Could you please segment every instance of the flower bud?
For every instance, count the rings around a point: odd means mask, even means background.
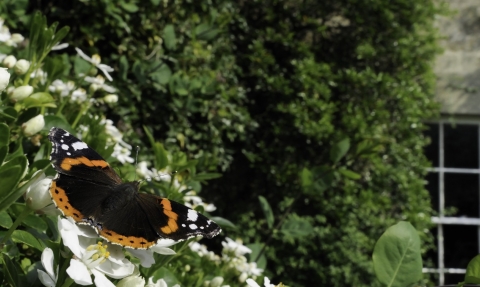
[[[27,85],[25,86],[21,86],[14,89],[9,95],[10,100],[11,100],[15,102],[20,101],[26,98],[32,94],[34,89],[33,88],[32,86]]]
[[[26,199],[31,198],[31,201],[26,201],[29,202],[29,207],[34,210],[39,210],[43,208],[52,203],[51,197],[49,191],[52,180],[51,178],[46,178],[44,174],[36,181],[31,184],[27,189],[26,194]]]
[[[4,91],[6,88],[9,82],[10,77],[10,73],[7,70],[7,68],[0,68],[0,92]]]
[[[3,65],[8,68],[10,68],[14,67],[17,61],[17,60],[14,55],[10,55],[6,57],[5,57],[3,61]]]
[[[44,116],[41,114],[37,116],[32,118],[26,122],[22,124],[22,129],[25,136],[31,136],[37,133],[43,129],[45,125]]]
[[[26,60],[22,59],[17,61],[14,67],[14,70],[17,75],[22,75],[26,73],[29,69],[30,65],[30,62]]]
[[[109,94],[104,97],[104,101],[107,103],[114,103],[118,102],[118,96],[114,94]]]
[[[211,280],[210,285],[212,287],[220,287],[224,280],[224,278],[219,276],[218,276],[216,277],[215,277]]]
[[[11,40],[15,43],[19,43],[23,41],[24,41],[24,37],[21,34],[15,33],[14,32],[11,36]]]

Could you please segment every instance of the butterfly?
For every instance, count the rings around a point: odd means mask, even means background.
[[[50,192],[52,199],[56,206],[65,216],[73,218],[77,223],[91,225],[101,237],[114,244],[137,249],[146,249],[152,247],[160,239],[170,239],[178,241],[201,235],[207,238],[212,238],[221,232],[221,228],[214,222],[196,211],[176,202],[155,195],[139,192],[140,181],[128,182],[123,182],[118,175],[100,155],[86,144],[65,130],[54,127],[50,130],[48,137],[52,144],[52,149],[50,160],[57,173],[50,187]]]

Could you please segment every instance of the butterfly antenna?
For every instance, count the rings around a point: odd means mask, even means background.
[[[138,146],[136,146],[136,150],[135,163],[135,179],[136,181],[138,166],[138,158],[140,147]]]

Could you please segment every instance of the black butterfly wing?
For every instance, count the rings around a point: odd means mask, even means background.
[[[50,188],[50,193],[55,204],[62,212],[65,216],[69,216],[78,222],[85,222],[90,223],[94,222],[101,212],[101,204],[112,191],[114,187],[122,183],[121,179],[101,156],[86,144],[63,129],[53,127],[50,131],[48,137],[52,144],[51,161],[53,166],[58,172]]]
[[[59,128],[53,127],[50,131],[48,137],[52,144],[52,150],[50,159],[54,168],[56,169],[59,174],[63,174],[78,178],[79,178],[105,185],[114,185],[121,184],[122,180],[103,158],[95,151],[87,146],[88,145],[64,130]]]
[[[146,214],[152,226],[160,238],[166,238],[176,240],[182,240],[196,236],[203,236],[208,238],[212,238],[221,232],[221,228],[216,223],[194,210],[187,207],[186,206],[168,199],[148,194],[138,193],[138,200],[143,210]]]

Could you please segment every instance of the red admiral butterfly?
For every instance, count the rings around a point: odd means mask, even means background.
[[[131,248],[145,249],[155,245],[158,239],[165,238],[176,240],[184,240],[190,237],[201,235],[211,239],[222,231],[220,227],[215,223],[196,211],[176,202],[153,195],[139,192],[139,182],[123,182],[117,174],[99,154],[84,143],[63,129],[53,127],[50,131],[48,137],[53,146],[50,160],[58,173],[50,186],[50,193],[55,204],[65,216],[72,217],[76,222],[93,226],[99,235],[112,243]]]

